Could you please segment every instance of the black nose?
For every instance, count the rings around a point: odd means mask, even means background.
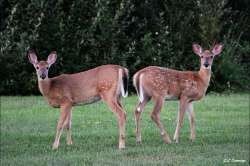
[[[205,63],[204,66],[207,67],[210,65],[207,63]]]
[[[40,78],[45,79],[46,77],[45,73],[44,75],[43,73],[40,77]]]

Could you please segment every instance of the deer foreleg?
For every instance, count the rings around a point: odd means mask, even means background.
[[[68,114],[66,122],[67,136],[67,140],[66,141],[67,145],[72,145],[73,141],[72,143],[71,132],[72,117],[72,110],[70,110]]]
[[[60,137],[62,133],[65,123],[66,120],[68,115],[69,114],[72,107],[71,104],[62,104],[61,107],[61,111],[57,126],[57,129],[55,139],[53,146],[53,149],[57,149],[59,145]]]
[[[186,100],[184,99],[186,98],[182,98],[180,99],[179,108],[177,120],[177,124],[175,132],[174,137],[175,142],[178,143],[179,141],[179,137],[181,128],[183,124],[183,120],[185,111],[187,107],[187,103],[188,104]]]
[[[195,129],[195,114],[193,110],[193,104],[191,103],[189,103],[187,107],[187,111],[190,125],[190,140],[193,141],[194,141],[196,136]]]

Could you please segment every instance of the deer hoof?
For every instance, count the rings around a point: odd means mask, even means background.
[[[54,143],[52,147],[53,150],[57,150],[59,146],[59,144],[58,143]]]
[[[125,144],[119,144],[119,149],[125,149]]]
[[[162,134],[161,133],[164,143],[166,144],[170,144],[171,143],[171,139],[169,137],[166,133]]]
[[[137,146],[138,145],[141,145],[142,143],[142,141],[140,140],[138,141],[136,141]]]
[[[177,145],[179,143],[179,139],[175,138],[174,137],[174,141]]]
[[[72,140],[68,140],[70,141],[67,141],[67,145],[72,145],[73,144]]]
[[[190,141],[193,142],[195,141],[195,138],[190,138]]]
[[[163,141],[165,142],[163,143],[167,144],[171,144],[173,142],[169,139],[167,139]]]

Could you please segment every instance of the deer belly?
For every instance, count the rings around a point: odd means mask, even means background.
[[[58,100],[54,99],[50,99],[49,101],[48,99],[48,102],[51,107],[58,108],[60,107],[60,102]]]
[[[86,98],[81,101],[77,102],[74,103],[75,106],[79,105],[83,105],[90,104],[94,103],[100,100],[102,98],[99,96],[94,96],[92,97]]]
[[[165,96],[165,100],[178,100],[178,97],[174,95],[170,95],[168,94],[166,95]]]

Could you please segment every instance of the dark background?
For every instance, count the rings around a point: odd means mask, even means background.
[[[250,31],[250,0],[190,0],[186,1],[180,0],[59,0],[0,0],[0,95],[23,95],[38,94],[37,79],[33,66],[28,61],[26,54],[27,50],[33,49],[37,52],[39,59],[46,59],[50,51],[57,51],[58,57],[56,64],[50,68],[50,77],[63,73],[71,73],[83,71],[104,64],[118,64],[128,68],[131,76],[138,70],[149,65],[155,65],[183,70],[199,70],[199,59],[192,51],[192,42],[198,42],[205,48],[211,48],[214,44],[219,42],[224,44],[224,50],[220,57],[215,60],[213,67],[213,74],[210,85],[209,90],[220,92],[227,91],[244,91],[249,89]]]

